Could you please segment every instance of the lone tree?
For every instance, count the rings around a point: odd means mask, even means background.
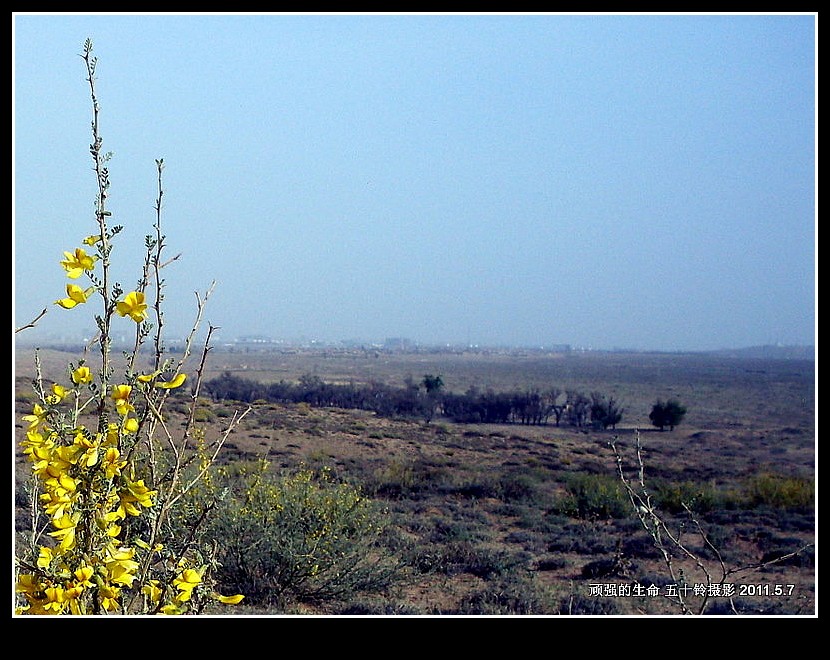
[[[624,410],[613,397],[607,398],[598,392],[592,392],[591,397],[590,416],[592,424],[596,427],[601,427],[606,430],[609,426],[614,430],[617,424],[621,421]]]
[[[674,427],[680,424],[684,417],[687,411],[676,399],[670,399],[664,403],[660,399],[655,403],[649,416],[653,425],[663,431],[667,425],[672,432]]]
[[[425,389],[428,394],[437,394],[440,392],[444,385],[442,378],[440,375],[435,376],[427,373],[423,378],[422,383]]]

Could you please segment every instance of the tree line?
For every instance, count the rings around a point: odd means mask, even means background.
[[[463,393],[446,392],[441,375],[425,374],[419,382],[409,375],[400,387],[378,382],[360,383],[330,383],[313,374],[305,374],[296,382],[282,381],[267,384],[226,373],[205,383],[205,390],[214,401],[231,400],[246,402],[261,400],[277,403],[305,403],[311,406],[367,410],[386,417],[420,418],[428,422],[438,415],[458,423],[512,423],[526,425],[566,425],[579,428],[612,429],[622,420],[625,410],[615,398],[596,391],[587,393],[574,389],[563,389],[558,387],[517,389],[505,392],[472,388]],[[667,426],[672,429],[681,421],[686,411],[676,400],[665,402],[657,400],[650,415],[651,423],[662,430]]]

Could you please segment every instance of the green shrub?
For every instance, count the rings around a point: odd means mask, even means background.
[[[556,610],[555,600],[551,589],[539,583],[532,574],[521,570],[511,570],[482,589],[465,596],[459,604],[458,613],[468,615],[487,615],[492,616],[515,615],[539,615],[550,614]]]
[[[684,505],[697,513],[706,513],[720,510],[733,509],[747,510],[765,506],[777,509],[806,512],[813,510],[815,498],[815,483],[806,479],[766,473],[751,477],[735,488],[718,488],[715,484],[708,482],[704,483],[689,481],[673,483],[667,481],[657,482],[654,488],[654,502],[657,508],[674,514],[684,512]]]
[[[493,498],[499,497],[501,489],[497,480],[492,475],[484,474],[475,474],[465,479],[459,479],[457,483],[447,483],[443,484],[443,490],[466,498],[475,499]]]
[[[536,562],[536,570],[542,572],[559,570],[568,567],[570,564],[570,560],[558,555],[544,556]]]
[[[468,521],[460,520],[455,520],[451,518],[437,517],[433,520],[433,529],[429,532],[428,539],[430,544],[445,544],[453,542],[465,542],[472,543],[481,541],[484,537],[478,526]]]
[[[377,468],[374,473],[369,479],[372,491],[379,495],[390,498],[401,497],[417,490],[424,480],[423,472],[412,462],[397,460],[390,460],[381,467]]]
[[[318,603],[328,601],[348,601],[358,594],[380,593],[392,587],[399,577],[401,564],[380,545],[387,518],[382,510],[353,486],[335,482],[326,468],[316,473],[307,469],[279,478],[265,476],[265,462],[253,473],[243,468],[239,476],[228,481],[234,491],[219,504],[211,535],[221,540],[219,581],[243,589],[250,603],[283,607],[292,601]]]
[[[364,487],[370,492],[385,498],[394,499],[403,497],[416,498],[424,497],[430,493],[454,493],[469,497],[484,496],[477,493],[478,486],[457,477],[446,461],[422,458],[413,460],[405,459],[391,459],[364,477]]]
[[[617,479],[610,476],[598,474],[576,474],[566,480],[566,494],[560,498],[556,508],[561,512],[574,517],[585,519],[598,519],[621,518],[627,517],[631,511],[631,506],[622,486]]]
[[[194,421],[200,423],[209,423],[215,421],[215,415],[211,409],[206,407],[197,407],[194,413]]]
[[[537,501],[539,494],[539,481],[535,474],[521,473],[510,473],[502,476],[499,481],[500,491],[500,498],[506,502],[522,502]]]
[[[724,504],[724,494],[719,491],[714,484],[686,481],[679,483],[660,482],[656,484],[654,490],[654,503],[660,509],[673,513],[679,513],[684,511],[684,505],[689,507],[693,511],[703,513],[708,512],[720,507]]]
[[[750,478],[744,487],[744,496],[748,506],[754,507],[765,506],[776,508],[806,511],[813,510],[815,503],[815,482],[803,478],[782,476],[774,474],[761,474]]]
[[[421,573],[435,573],[447,575],[470,574],[488,580],[504,574],[518,563],[515,556],[501,550],[467,540],[449,542],[442,544],[427,544],[414,549],[408,562]]]

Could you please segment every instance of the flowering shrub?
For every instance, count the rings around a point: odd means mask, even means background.
[[[178,614],[202,612],[210,602],[240,603],[242,594],[224,596],[215,592],[215,549],[199,544],[195,526],[206,524],[204,519],[195,520],[189,533],[172,535],[169,520],[187,493],[209,478],[212,466],[228,434],[247,412],[235,414],[219,437],[210,442],[195,421],[195,407],[212,331],[209,327],[196,373],[189,378],[184,369],[201,322],[202,310],[210,292],[197,299],[197,315],[180,360],[166,359],[162,341],[163,280],[159,272],[173,260],[163,261],[164,240],[161,230],[163,160],[157,160],[158,182],[155,234],[145,237],[146,257],[136,290],[125,292],[112,276],[112,252],[121,226],[110,225],[111,213],[106,206],[110,184],[106,164],[111,156],[102,152],[95,84],[96,58],[92,56],[92,43],[88,39],[83,48],[93,109],[91,153],[98,185],[95,206],[96,229],[60,262],[67,275],[66,297],[55,300],[55,305],[71,314],[97,298],[102,308],[95,316],[100,362],[94,368],[86,354],[77,364],[70,364],[64,382],[44,383],[39,364],[34,385],[38,400],[21,419],[27,427],[22,449],[30,462],[38,504],[47,524],[33,528],[26,551],[16,551],[16,614]],[[168,396],[191,381],[191,405],[183,429],[174,437],[163,410]],[[124,374],[116,378],[111,351],[112,323],[132,323],[136,337],[131,351],[126,352]],[[151,368],[142,371],[138,365],[139,356],[150,355]],[[33,326],[45,312],[18,331]],[[88,287],[76,282],[87,279]]]

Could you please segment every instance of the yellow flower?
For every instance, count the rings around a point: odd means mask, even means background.
[[[173,584],[180,592],[176,597],[176,601],[182,603],[190,600],[193,589],[201,583],[202,576],[200,572],[194,569],[186,568],[174,579]]]
[[[85,250],[77,247],[74,253],[64,252],[66,259],[60,262],[63,267],[67,272],[67,276],[73,279],[78,278],[85,271],[93,270],[97,257],[87,254]]]
[[[77,462],[80,446],[56,446],[46,457],[38,461],[33,467],[35,473],[42,478],[46,487],[53,490],[61,488],[68,492],[75,491],[75,480],[68,473],[69,467]]]
[[[157,382],[153,385],[158,388],[168,389],[172,389],[180,387],[184,382],[186,378],[186,374],[180,373],[170,381],[166,382]]]
[[[78,582],[78,586],[91,587],[94,585],[91,579],[94,574],[94,570],[91,566],[83,565],[74,571],[74,575]]]
[[[244,599],[244,595],[240,594],[235,595],[231,596],[224,596],[220,594],[216,593],[212,593],[211,596],[213,599],[217,600],[222,603],[227,604],[237,604]]]
[[[62,401],[65,397],[67,393],[66,388],[62,386],[57,383],[53,383],[51,387],[52,394],[46,397],[46,402],[52,405],[56,405]]]
[[[173,604],[169,604],[161,607],[160,613],[166,615],[179,615],[183,614],[184,610],[183,610],[178,606]]]
[[[24,454],[32,456],[36,450],[42,447],[52,448],[48,439],[43,436],[35,427],[31,429],[27,430],[26,437],[21,443],[24,448]]]
[[[151,602],[158,603],[161,597],[162,593],[162,589],[160,588],[158,580],[150,580],[150,582],[142,587],[142,592],[149,598]]]
[[[143,479],[133,482],[126,478],[127,488],[119,493],[120,499],[120,504],[118,512],[137,516],[141,514],[141,510],[135,505],[140,505],[146,508],[154,506],[152,499],[157,493],[157,491],[151,490],[145,485]]]
[[[21,420],[29,422],[29,430],[34,431],[44,423],[48,412],[38,404],[34,404],[33,409],[33,413],[29,415],[23,415]]]
[[[16,586],[16,593],[35,594],[43,591],[44,587],[37,575],[29,574],[19,574]]]
[[[99,453],[100,436],[98,434],[93,438],[91,434],[81,426],[77,431],[74,440],[74,445],[78,446],[83,453],[78,460],[79,464],[86,467],[92,467],[98,463]]]
[[[145,302],[145,296],[143,292],[134,291],[127,294],[123,301],[119,301],[116,305],[116,310],[121,317],[130,316],[135,322],[139,323],[145,319],[147,315],[147,305]]]
[[[45,473],[55,447],[55,443],[51,435],[45,438],[37,429],[27,430],[27,438],[22,443],[24,448],[23,453],[27,455],[32,463],[32,469],[35,474],[39,476]]]
[[[84,291],[80,286],[73,284],[67,284],[66,289],[68,298],[66,298],[55,301],[56,304],[66,309],[71,309],[80,304],[85,303],[94,290],[94,287],[90,287]]]
[[[68,599],[62,586],[53,586],[45,588],[46,600],[45,609],[58,614],[65,609]]]
[[[78,445],[74,444],[67,446],[56,446],[50,457],[49,466],[47,471],[50,475],[56,478],[60,477],[62,473],[68,469],[71,464],[77,463],[79,455],[83,449]]]
[[[133,581],[137,578],[135,574],[139,567],[139,563],[133,559],[135,551],[134,548],[120,548],[110,545],[107,549],[108,556],[105,560],[106,567],[110,582],[125,585],[131,588]]]
[[[120,594],[120,588],[105,584],[100,587],[99,591],[99,595],[101,599],[101,605],[105,611],[112,611],[118,609],[118,598]]]
[[[107,536],[114,538],[119,536],[121,532],[121,528],[116,521],[125,519],[126,515],[120,507],[120,499],[116,493],[112,493],[106,497],[106,504],[102,506],[97,516],[95,521],[98,528],[105,532]],[[117,505],[118,509],[111,511],[105,511]]]
[[[61,489],[65,490],[69,494],[74,493],[77,489],[78,482],[76,479],[65,473],[62,473],[58,478],[59,484]]]
[[[134,407],[129,402],[129,398],[132,388],[128,385],[117,385],[112,388],[111,397],[115,403],[117,411],[122,417],[127,415],[129,411],[134,411]]]
[[[57,528],[55,532],[50,532],[49,535],[61,540],[59,548],[62,550],[69,550],[75,547],[75,533],[77,523],[80,517],[80,513],[76,513],[70,516],[67,512],[61,518],[52,520],[52,524]]]
[[[84,588],[83,586],[69,584],[65,594],[69,605],[70,611],[73,615],[80,615],[85,613],[78,599],[83,592]]]
[[[39,556],[36,563],[39,568],[47,568],[51,562],[54,556],[54,554],[51,547],[46,546],[41,546],[40,549]]]
[[[76,384],[90,384],[93,380],[93,375],[89,367],[85,366],[80,366],[72,372],[72,381]]]
[[[120,453],[118,449],[114,447],[111,447],[106,450],[102,463],[103,468],[107,479],[111,479],[115,476],[121,474],[121,469],[127,465],[127,461],[120,461]]]
[[[125,433],[129,433],[134,434],[139,430],[139,423],[137,419],[133,417],[125,417],[123,425],[123,429]]]
[[[137,376],[137,380],[143,383],[149,383],[157,376],[162,372],[158,370],[150,374],[142,374]]]
[[[50,515],[53,519],[61,519],[69,513],[71,506],[76,498],[75,493],[76,487],[73,479],[73,486],[72,490],[61,488],[56,488],[39,496],[39,500],[43,503],[45,512]],[[40,556],[38,562],[39,566],[41,560],[51,559],[51,554],[47,557],[43,552],[49,548],[42,547]]]
[[[32,470],[35,475],[42,477],[45,473],[49,463],[48,456],[49,458],[48,450],[42,447],[35,449],[32,455]]]
[[[79,459],[78,461],[79,465],[89,468],[94,467],[98,463],[99,455],[99,451],[97,446],[94,446],[87,449]]]
[[[85,245],[92,246],[96,244],[101,241],[101,235],[90,235],[83,239],[82,241]]]

